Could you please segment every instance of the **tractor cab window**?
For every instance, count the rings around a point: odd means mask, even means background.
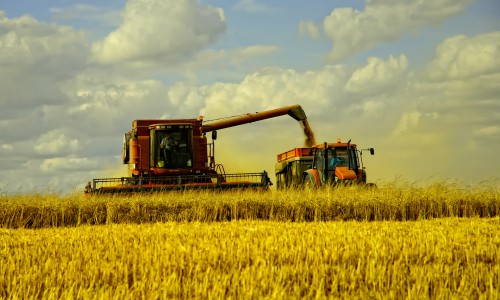
[[[333,170],[337,167],[349,167],[352,169],[358,169],[358,164],[356,152],[356,149],[351,147],[352,148],[332,148],[328,149],[328,161],[329,159],[328,168],[329,170]]]
[[[154,157],[152,159],[156,168],[188,168],[192,166],[192,162],[190,140],[190,131],[187,129],[175,129],[173,130],[152,130],[152,139],[151,137],[153,151],[150,151]]]
[[[349,160],[348,149],[346,148],[331,148],[329,149],[328,150],[328,168],[329,170],[333,170],[337,167],[348,167],[349,165]]]

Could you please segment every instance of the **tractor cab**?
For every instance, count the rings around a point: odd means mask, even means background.
[[[321,185],[323,185],[340,181],[351,181],[364,182],[366,178],[361,157],[361,151],[358,151],[355,144],[351,144],[350,140],[346,143],[342,143],[340,139],[335,143],[326,143],[316,146],[314,149],[312,165],[312,169],[317,170],[318,177]],[[370,148],[370,151],[373,155],[373,148]]]

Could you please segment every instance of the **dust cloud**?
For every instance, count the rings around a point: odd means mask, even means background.
[[[302,128],[305,136],[304,147],[311,147],[316,144],[316,142],[314,134],[311,127],[310,126],[307,119],[306,119],[299,121]]]
[[[106,166],[101,170],[99,171],[98,176],[101,178],[113,178],[128,177],[128,166],[123,164],[118,164],[120,165],[110,165]]]

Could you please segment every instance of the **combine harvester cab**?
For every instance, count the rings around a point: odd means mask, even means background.
[[[367,177],[362,157],[364,151],[369,151],[371,155],[374,155],[374,148],[358,150],[356,144],[351,144],[350,140],[346,143],[342,143],[340,139],[335,143],[325,143],[306,148],[296,148],[282,153],[277,156],[277,162],[275,166],[275,170],[278,189],[297,188],[305,187],[312,188],[318,188],[322,186],[351,185],[353,184],[367,186],[374,186],[374,183],[367,183]]]
[[[288,115],[299,121],[306,120],[306,115],[300,105],[294,105],[262,112],[250,113],[204,124],[203,118],[166,120],[159,119],[147,120],[134,120],[130,131],[125,133],[122,153],[123,163],[128,165],[128,177],[94,179],[87,184],[85,191],[86,195],[105,193],[125,193],[193,189],[245,189],[268,190],[271,182],[267,172],[253,173],[226,174],[223,166],[215,163],[215,141],[217,137],[217,130],[263,120],[280,116]],[[212,133],[212,142],[208,143],[206,135],[208,131]]]

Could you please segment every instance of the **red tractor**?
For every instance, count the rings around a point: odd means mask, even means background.
[[[277,156],[278,161],[275,166],[275,170],[278,189],[284,189],[292,187],[302,187],[317,188],[322,186],[344,184],[355,184],[372,186],[372,183],[367,183],[366,173],[362,157],[363,151],[369,151],[372,156],[375,153],[373,148],[358,150],[356,144],[350,144],[351,140],[344,144],[339,138],[337,143],[326,143],[320,144],[307,148],[295,148],[286,152],[282,153]]]

